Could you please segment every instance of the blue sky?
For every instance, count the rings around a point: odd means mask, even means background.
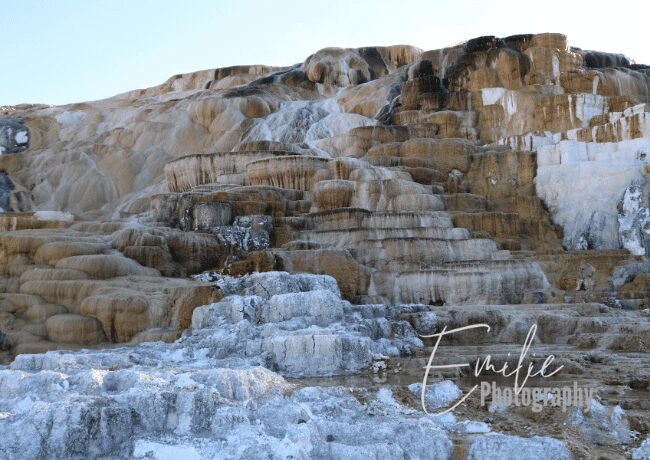
[[[605,1],[544,0],[540,2],[460,0],[392,0],[259,1],[157,0],[14,0],[1,3],[0,21],[3,39],[0,78],[0,105],[34,102],[57,104],[99,99],[129,90],[158,84],[177,73],[240,64],[287,65],[303,61],[308,55],[326,46],[350,47],[407,43],[427,49],[439,48],[481,35],[504,36],[519,33],[553,31],[567,34],[571,44],[582,48],[624,53],[638,62],[650,63],[646,24],[650,11],[650,2],[639,0],[621,2]]]

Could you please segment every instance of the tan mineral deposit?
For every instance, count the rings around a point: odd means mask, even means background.
[[[107,99],[60,106],[0,106],[0,363],[0,458],[163,458],[171,452],[177,458],[650,458],[650,68],[620,55],[573,48],[562,33],[504,37],[478,37],[453,47],[427,51],[411,46],[321,49],[294,67],[238,66],[176,75],[159,86],[127,92]],[[540,412],[493,403],[482,406],[476,393],[448,415],[433,418],[422,411],[421,396],[431,414],[449,406],[478,381],[471,368],[452,367],[452,363],[515,362],[532,323],[538,327],[525,360],[538,366],[551,353],[562,370],[550,380],[527,386],[594,388],[588,411],[549,405]],[[435,341],[421,336],[474,324],[488,324],[491,331],[470,329],[443,338],[435,355],[436,365],[450,365],[431,372],[422,393],[424,371]]]

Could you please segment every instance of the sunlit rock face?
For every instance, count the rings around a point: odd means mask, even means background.
[[[196,304],[219,298],[219,294],[208,284],[170,276],[186,276],[186,269],[181,259],[172,258],[165,236],[173,239],[175,235],[138,232],[117,222],[111,226],[73,223],[74,216],[60,212],[38,211],[34,213],[6,213],[0,245],[2,282],[0,328],[4,334],[3,347],[15,353],[41,352],[48,349],[103,345],[118,342],[138,342],[145,338],[175,339],[190,323],[192,312]],[[202,240],[182,238],[176,243],[185,261],[188,256],[194,260],[185,264],[189,269],[206,260],[201,254],[208,249]],[[194,256],[187,243],[195,247]]]
[[[0,109],[0,361],[13,363],[0,369],[0,433],[0,450],[6,457],[110,457],[115,450],[137,458],[289,457],[298,458],[504,458],[517,451],[522,457],[581,458],[643,455],[648,445],[629,433],[648,433],[646,397],[627,393],[647,389],[650,281],[647,257],[649,236],[650,70],[621,55],[571,48],[563,34],[479,37],[453,47],[428,51],[409,46],[321,49],[292,67],[238,66],[177,75],[155,87],[127,92],[104,100],[60,106],[26,105]],[[443,346],[442,360],[476,362],[483,350],[501,360],[523,341],[531,322],[540,325],[535,345],[556,356],[570,375],[597,383],[602,401],[593,415],[544,413],[545,430],[537,432],[541,417],[519,412],[487,412],[475,400],[460,408],[492,423],[425,418],[414,390],[433,343],[418,336],[478,322],[490,325],[493,335],[470,334]],[[425,399],[437,401],[460,390],[452,383],[432,387]],[[463,385],[460,371],[438,375]]]
[[[548,294],[555,286],[546,279],[553,270],[519,252],[556,253],[564,249],[628,249],[633,255],[646,255],[647,239],[648,70],[622,56],[570,48],[561,33],[504,37],[480,37],[450,48],[426,51],[409,46],[322,49],[292,67],[241,66],[176,75],[157,87],[129,92],[104,100],[58,107],[31,105],[2,108],[2,145],[6,155],[0,156],[0,225],[5,263],[2,295],[34,295],[24,311],[8,296],[4,329],[29,331],[28,342],[47,348],[66,339],[79,345],[130,340],[149,329],[175,327],[189,322],[170,319],[168,301],[135,300],[124,277],[184,277],[207,270],[236,275],[273,270],[327,274],[335,277],[346,301],[413,302],[432,304],[516,303]],[[84,287],[88,280],[111,280],[109,294]],[[125,307],[107,305],[110,295],[128,299]],[[51,305],[37,315],[27,312],[33,303]],[[12,339],[7,340],[13,350],[28,339]],[[54,314],[82,316],[51,319]],[[90,336],[73,332],[88,327]]]
[[[587,128],[565,132],[566,139],[538,147],[538,163],[537,190],[550,209],[555,221],[564,227],[564,243],[567,247],[579,249],[625,247],[636,255],[645,255],[642,243],[628,243],[630,230],[635,217],[630,214],[645,208],[643,203],[635,204],[635,210],[631,209],[629,188],[634,188],[642,201],[643,191],[648,189],[648,167],[650,160],[650,126],[649,105],[640,104],[619,112],[610,112],[602,115]],[[620,213],[618,207],[622,200],[623,204]],[[640,241],[638,235],[633,238]]]
[[[212,332],[212,340],[220,355],[228,355],[259,359],[268,366],[286,375],[298,377],[352,373],[367,369],[374,356],[410,356],[423,345],[410,323],[396,320],[402,313],[431,315],[425,305],[419,304],[389,306],[375,305],[353,305],[341,299],[335,279],[325,275],[290,275],[285,272],[269,272],[249,275],[242,278],[220,280],[218,285],[226,296],[220,302],[197,308],[192,317],[193,330],[217,328],[220,332]],[[223,329],[230,331],[221,338]]]

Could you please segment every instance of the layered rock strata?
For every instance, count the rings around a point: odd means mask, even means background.
[[[112,343],[158,339],[174,340],[189,324],[195,305],[220,297],[218,291],[208,284],[179,278],[163,277],[158,269],[144,266],[115,249],[111,243],[112,232],[118,227],[117,236],[130,232],[127,225],[115,221],[107,233],[95,227],[71,222],[72,216],[45,213],[41,211],[29,216],[4,215],[9,221],[0,236],[0,255],[3,261],[0,300],[2,305],[0,328],[4,334],[3,348],[10,350],[12,354],[42,352],[49,349],[104,345]],[[156,258],[155,245],[142,242],[124,248],[125,252],[138,257],[137,248],[148,249],[145,259],[162,269],[169,265],[180,266],[169,257],[169,250]],[[176,273],[166,273],[172,276],[184,275],[185,271],[180,267]],[[22,230],[21,225],[38,229]]]
[[[454,47],[427,51],[408,46],[323,49],[292,67],[240,66],[178,75],[156,87],[128,92],[105,100],[61,106],[26,105],[0,108],[0,346],[11,367],[0,370],[0,425],[25,436],[3,437],[8,456],[102,456],[116,448],[133,456],[249,456],[254,452],[310,457],[370,455],[392,458],[426,451],[440,457],[501,458],[514,451],[533,457],[643,456],[647,446],[647,365],[649,274],[648,115],[650,71],[623,56],[571,48],[561,33],[477,38]],[[434,421],[424,417],[409,386],[418,381],[432,345],[415,335],[481,321],[491,325],[494,335],[471,335],[440,347],[439,359],[475,361],[486,352],[502,363],[517,352],[530,323],[540,326],[535,345],[540,353],[555,354],[567,370],[558,383],[574,379],[599,390],[591,413],[549,411],[544,416],[467,402],[455,414],[487,421],[507,434],[469,434],[487,429],[483,422]],[[193,329],[172,345],[149,344],[127,349],[27,355],[43,351],[175,339],[190,325]],[[473,381],[466,374],[449,372],[434,377],[453,378],[465,391]],[[281,409],[292,415],[268,425],[260,423]],[[383,432],[397,439],[394,443],[360,433]],[[349,432],[342,422],[358,422],[360,431]],[[303,378],[296,390],[284,378]]]

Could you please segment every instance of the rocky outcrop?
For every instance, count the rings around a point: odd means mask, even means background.
[[[251,159],[238,175],[241,186],[206,182],[186,192],[158,195],[154,209],[154,219],[160,223],[188,230],[196,227],[197,211],[213,217],[212,232],[222,232],[242,216],[258,213],[270,215],[273,223],[269,246],[274,247],[264,269],[282,269],[333,274],[344,288],[346,298],[368,294],[393,301],[490,303],[519,302],[526,292],[548,289],[543,273],[532,263],[512,259],[489,235],[475,236],[470,229],[453,227],[453,217],[460,211],[481,217],[483,213],[492,216],[496,206],[511,212],[516,225],[510,225],[511,233],[494,233],[501,241],[514,240],[510,247],[521,249],[521,224],[532,220],[533,216],[520,217],[524,206],[512,201],[523,195],[534,203],[534,162],[523,163],[517,168],[508,168],[508,159],[498,151],[492,152],[464,143],[426,139],[396,143],[392,134],[386,134],[391,128],[375,128],[367,131],[356,129],[375,144],[363,158],[327,158],[299,155],[273,155],[263,159]],[[370,277],[369,282],[348,272],[339,274],[335,263],[323,272],[313,263],[296,262],[331,258],[324,251],[347,251]],[[543,231],[536,230],[528,239],[536,246],[558,244],[550,225]],[[205,181],[214,181],[221,171],[209,163],[195,165],[195,175]],[[488,168],[499,174],[489,186],[484,186],[482,176]],[[242,273],[242,263],[235,262],[228,266],[228,273]],[[479,221],[473,219],[468,222],[477,230],[484,230]],[[519,188],[512,187],[510,177],[519,178]],[[261,260],[259,254],[250,254],[250,262]],[[459,191],[458,177],[468,177]],[[171,190],[175,187],[175,176],[169,176]],[[454,193],[445,193],[448,182]],[[513,286],[506,287],[505,279],[512,280]],[[239,257],[249,257],[246,251],[240,251]],[[464,269],[457,264],[467,262]]]
[[[71,353],[61,352],[20,356],[8,368],[0,369],[0,398],[6,411],[0,419],[0,430],[16,434],[1,438],[0,445],[7,458],[49,456],[67,457],[121,453],[136,458],[159,458],[170,451],[186,459],[225,455],[237,457],[291,455],[298,457],[369,457],[399,458],[414,455],[454,458],[464,450],[451,441],[455,435],[474,435],[468,458],[499,458],[507,448],[536,455],[541,449],[553,458],[569,458],[566,448],[558,440],[485,434],[491,429],[483,422],[458,421],[453,415],[434,419],[421,412],[416,397],[398,398],[399,388],[372,390],[361,388],[299,386],[288,382],[279,374],[299,376],[350,371],[356,366],[370,363],[372,347],[393,354],[418,344],[411,327],[386,319],[405,312],[428,314],[419,306],[388,307],[377,305],[353,306],[340,299],[335,281],[326,276],[267,273],[236,279],[223,278],[218,284],[227,296],[220,302],[195,310],[192,331],[173,344],[145,344],[133,348]],[[401,331],[393,338],[381,337],[391,329]],[[276,367],[280,374],[255,364]]]
[[[284,271],[249,275],[236,279],[227,278],[216,282],[225,297],[220,302],[195,309],[192,320],[193,330],[216,328],[211,340],[222,356],[237,356],[259,360],[267,366],[289,376],[303,377],[321,375],[332,375],[359,372],[368,368],[374,356],[406,356],[414,354],[415,350],[422,347],[422,343],[408,322],[396,320],[403,313],[434,316],[425,305],[353,305],[341,299],[335,279],[324,275],[290,275]],[[230,330],[221,340],[221,331]]]
[[[538,150],[538,161],[537,190],[550,209],[555,221],[564,227],[564,246],[580,249],[599,249],[629,247],[632,243],[625,243],[630,237],[629,233],[634,220],[633,216],[618,218],[619,214],[624,215],[625,211],[618,209],[618,204],[629,187],[647,188],[648,160],[646,152],[650,153],[650,139],[647,114],[648,105],[643,104],[618,112],[611,112],[601,117],[602,121],[592,119],[593,127],[566,133],[569,138],[550,145],[540,146]],[[632,249],[634,255],[642,255],[642,250]]]
[[[650,247],[650,187],[647,183],[644,188],[633,186],[627,188],[618,206],[619,216],[618,214],[619,233],[622,245],[633,254],[639,256],[648,255],[648,250]]]
[[[622,56],[568,47],[565,35],[551,34],[479,37],[449,48],[425,51],[409,46],[322,49],[291,67],[239,66],[177,75],[157,87],[128,92],[105,100],[61,106],[2,107],[0,175],[0,360],[14,363],[0,370],[0,427],[19,434],[0,438],[7,457],[69,456],[198,457],[224,456],[365,457],[503,458],[516,452],[525,457],[584,458],[644,454],[641,438],[649,431],[645,399],[650,288],[648,273],[648,111],[650,92],[648,69]],[[471,333],[438,347],[441,363],[475,362],[488,352],[500,365],[517,356],[530,324],[539,325],[533,346],[565,365],[560,384],[573,379],[598,390],[591,414],[550,409],[541,415],[470,399],[449,416],[428,419],[421,413],[416,388],[434,342],[416,336],[479,322],[491,325],[492,336]],[[431,378],[455,379],[431,386],[425,398],[434,406],[469,388],[463,371],[442,370]],[[85,347],[93,351],[29,354]]]
[[[29,146],[29,129],[24,125],[22,120],[18,119],[0,119],[0,154],[9,153],[17,153],[26,150]]]
[[[70,221],[56,220],[40,220],[38,212],[28,220],[38,223],[42,222],[56,224],[49,228],[44,227],[39,230],[19,230],[10,228],[0,234],[0,255],[4,261],[0,273],[2,277],[0,288],[0,329],[5,335],[5,345],[13,354],[118,342],[140,341],[140,333],[150,338],[155,337],[150,331],[161,330],[159,336],[174,339],[189,324],[193,309],[199,304],[218,297],[218,293],[209,285],[182,279],[164,278],[156,268],[144,266],[114,249],[110,241],[120,236],[127,230],[117,230],[117,236],[88,233],[89,227],[82,224],[77,229]],[[167,265],[154,257],[143,261],[160,263],[162,269],[171,270],[174,266],[185,275],[184,267],[167,252]],[[40,218],[60,219],[66,216],[48,216],[41,212]]]

